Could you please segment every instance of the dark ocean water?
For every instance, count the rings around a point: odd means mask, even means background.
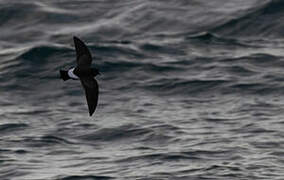
[[[0,170],[0,180],[91,180],[96,179],[179,180],[220,179],[227,180],[268,179],[279,180],[284,179],[284,6],[283,0],[125,0],[118,1],[110,0],[57,0],[27,0],[23,1],[11,0],[0,0]],[[97,78],[100,85],[99,105],[94,116],[89,118],[83,90],[79,81],[70,81],[64,82],[59,78],[58,71],[75,65],[75,53],[72,38],[74,34],[86,42],[92,53],[95,64],[103,74]]]

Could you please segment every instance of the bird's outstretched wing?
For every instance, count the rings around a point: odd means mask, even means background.
[[[72,38],[74,39],[74,43],[76,51],[76,53],[77,59],[76,57],[78,67],[90,67],[92,62],[92,57],[90,52],[84,42],[83,42],[78,38],[75,36]]]
[[[98,103],[98,99],[99,89],[97,81],[92,77],[90,76],[91,77],[86,77],[80,78],[82,84],[84,88],[87,102],[89,111],[89,115],[92,116],[93,112],[94,113]]]

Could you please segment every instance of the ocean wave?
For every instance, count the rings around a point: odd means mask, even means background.
[[[137,161],[151,161],[156,163],[165,161],[170,162],[168,161],[190,160],[198,160],[199,158],[195,156],[191,155],[189,155],[181,153],[173,153],[167,152],[169,153],[155,153],[131,157],[123,159],[117,160],[118,163],[128,162]]]
[[[39,23],[39,22],[43,22],[47,24],[59,24],[64,22],[65,23],[72,23],[79,20],[79,18],[77,14],[72,11],[65,9],[60,8],[55,6],[51,3],[35,2],[13,2],[3,5],[2,3],[0,8],[1,12],[0,21],[0,25],[7,25],[17,27],[27,28],[29,24],[30,25],[35,25]],[[16,21],[19,17],[23,20],[21,21]],[[33,17],[36,13],[37,17],[38,18],[33,18]],[[25,25],[24,22],[28,22]]]
[[[233,150],[207,150],[209,151],[203,150],[195,150],[193,149],[189,151],[174,152],[154,153],[147,153],[143,155],[137,156],[128,157],[126,158],[117,160],[117,162],[121,163],[125,162],[142,161],[150,161],[154,163],[165,162],[169,162],[174,161],[172,162],[185,161],[193,161],[205,159],[209,160],[218,159],[219,159],[222,154],[227,154],[234,153]]]
[[[37,147],[39,148],[53,146],[58,146],[62,145],[62,146],[75,144],[73,142],[69,140],[62,137],[58,137],[54,135],[45,135],[37,137],[35,136],[24,137],[16,142],[26,145],[28,147],[32,147],[30,148]]]
[[[93,50],[95,55],[104,57],[108,59],[117,59],[117,57],[120,57],[120,59],[125,58],[132,58],[132,59],[136,58],[141,59],[146,57],[144,54],[134,48],[131,47],[131,44],[123,44],[111,43],[113,44],[107,43],[99,43],[90,47],[92,51]]]
[[[150,92],[155,92],[160,94],[161,95],[174,95],[172,94],[179,95],[185,95],[205,93],[211,91],[211,93],[215,89],[219,87],[221,87],[225,84],[229,82],[230,81],[224,80],[218,80],[214,79],[210,80],[203,80],[201,79],[191,80],[171,78],[162,78],[160,79],[152,80],[148,82],[143,83],[143,87],[142,88]]]
[[[156,133],[154,129],[148,128],[139,127],[132,125],[123,125],[125,126],[121,126],[113,128],[105,128],[99,129],[94,132],[89,132],[84,135],[81,135],[77,137],[78,139],[92,143],[95,141],[111,141],[111,142],[127,140],[128,141],[132,140],[135,141],[141,140],[142,141],[149,141],[149,138],[157,141],[165,139],[165,138],[169,140],[169,137],[165,135]]]
[[[272,38],[284,37],[284,34],[282,30],[284,25],[282,21],[283,11],[284,7],[283,5],[283,1],[279,0],[271,0],[266,3],[259,6],[256,6],[246,12],[245,14],[233,19],[232,19],[225,23],[219,26],[212,29],[212,32],[232,37],[240,36],[243,37],[247,37],[257,39],[255,38],[259,37],[266,39],[269,37]]]
[[[58,178],[55,179],[58,180],[106,180],[117,179],[110,176],[106,176],[94,175],[72,175],[74,176],[69,176]]]
[[[29,127],[27,124],[21,123],[9,123],[5,124],[1,124],[0,127],[0,132],[2,133],[6,132],[11,133],[9,132],[21,130],[26,128]]]
[[[49,45],[37,45],[39,46],[35,46],[29,49],[17,57],[17,59],[23,59],[32,63],[38,63],[44,65],[44,60],[57,54],[65,54],[71,51],[71,48],[67,48],[62,46],[58,46],[54,45],[55,46]]]
[[[216,45],[216,44],[220,45],[235,46],[245,47],[249,47],[252,45],[250,45],[243,40],[239,40],[235,38],[223,37],[213,33],[209,32],[203,32],[201,33],[188,35],[186,38],[186,39],[191,41],[193,43],[197,43],[193,41],[195,40],[196,42],[197,40],[204,43],[208,44],[212,44]]]

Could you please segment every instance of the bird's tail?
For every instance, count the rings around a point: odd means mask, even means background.
[[[71,78],[68,76],[68,71],[62,70],[60,70],[60,77],[65,81],[69,79]]]

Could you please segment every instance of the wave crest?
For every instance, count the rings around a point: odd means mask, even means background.
[[[283,22],[284,8],[284,2],[280,0],[273,0],[263,5],[255,7],[244,15],[230,20],[217,27],[215,27],[212,31],[216,33],[225,35],[230,36],[261,37],[265,38],[269,37],[273,37],[275,38],[284,36],[283,30],[284,26]]]

